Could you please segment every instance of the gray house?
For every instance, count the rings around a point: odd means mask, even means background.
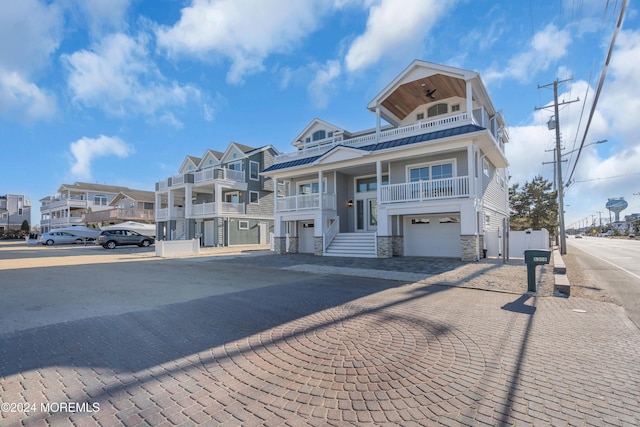
[[[19,230],[24,220],[27,220],[31,226],[31,203],[28,197],[23,195],[7,194],[0,197],[0,234],[2,234],[8,230]]]
[[[228,246],[258,244],[268,244],[273,231],[274,187],[272,178],[260,176],[260,171],[272,165],[278,152],[272,145],[256,148],[232,142],[224,152],[207,150],[202,157],[186,156],[177,174],[156,183],[155,200],[156,212],[155,216],[157,228],[156,236],[157,240],[182,240],[199,239],[202,246]]]

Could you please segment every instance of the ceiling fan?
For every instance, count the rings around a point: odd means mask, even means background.
[[[435,98],[434,92],[435,93],[437,89],[433,88],[435,89],[426,90],[425,96],[428,98],[432,99],[436,99]]]

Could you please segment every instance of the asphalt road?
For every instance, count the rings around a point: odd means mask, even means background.
[[[616,239],[592,237],[587,237],[580,239],[568,238],[568,251],[572,251],[583,266],[586,273],[608,292],[612,297],[621,302],[629,318],[640,328],[640,241],[623,239]]]

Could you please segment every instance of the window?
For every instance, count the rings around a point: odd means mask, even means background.
[[[491,216],[489,215],[485,215],[485,221],[484,221],[486,226],[489,226],[491,222]]]
[[[240,220],[239,222],[238,220],[238,229],[243,230],[248,230],[249,228],[249,221],[244,220]]]
[[[424,120],[424,113],[418,113],[416,116],[416,120]]]
[[[445,217],[440,217],[439,220],[440,223],[459,223],[460,221],[460,217],[455,215],[451,216]]]
[[[415,167],[409,169],[409,181],[414,182],[447,178],[453,177],[453,162],[446,162],[448,163],[434,164]]]
[[[23,210],[22,208],[18,208],[18,215],[21,215],[19,216],[23,215]]]
[[[259,192],[255,191],[250,191],[249,194],[249,202],[252,204],[257,204],[259,201]]]
[[[107,205],[107,200],[106,196],[102,195],[95,195],[94,198],[94,205],[105,206]]]
[[[334,134],[334,132],[328,132],[327,134],[327,138],[332,138]]]
[[[150,202],[144,202],[143,205],[143,209],[147,210],[151,210],[154,209],[154,203]]]
[[[488,160],[486,159],[487,158],[483,159],[483,171],[484,175],[489,176],[490,172],[490,168]]]
[[[243,170],[241,161],[236,161],[238,162],[229,163],[226,167],[230,170],[242,171]]]
[[[455,104],[451,106],[451,112],[456,112],[460,111],[460,104]]]
[[[259,163],[254,161],[250,161],[250,179],[253,180],[259,180]]]
[[[428,218],[414,218],[411,220],[411,224],[415,225],[428,224],[430,223],[430,219]]]
[[[321,140],[326,138],[326,132],[323,130],[318,130],[312,134],[312,140],[315,141]]]
[[[306,137],[305,139],[305,143],[307,143],[311,142],[311,138],[310,137]]]
[[[301,195],[304,194],[315,194],[319,193],[319,185],[318,181],[313,181],[311,182],[304,182],[298,183],[298,190],[297,194]],[[325,177],[323,180],[323,193],[327,193],[327,180]]]
[[[369,177],[367,178],[363,178],[357,179],[356,184],[356,191],[359,193],[363,192],[376,191],[377,189],[377,177]],[[383,174],[382,179],[382,185],[388,185],[388,176]]]
[[[225,194],[225,202],[230,203],[238,203],[239,201],[239,193],[235,192],[233,193],[229,193]]]
[[[439,115],[446,114],[448,111],[448,105],[445,103],[440,103],[429,107],[427,111],[428,117],[433,117]]]

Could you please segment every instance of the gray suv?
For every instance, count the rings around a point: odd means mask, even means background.
[[[121,229],[113,229],[109,230],[104,230],[97,236],[96,243],[102,246],[106,249],[113,249],[117,246],[128,245],[136,245],[142,247],[147,247],[154,243],[154,239],[152,237],[146,236],[131,230]]]

